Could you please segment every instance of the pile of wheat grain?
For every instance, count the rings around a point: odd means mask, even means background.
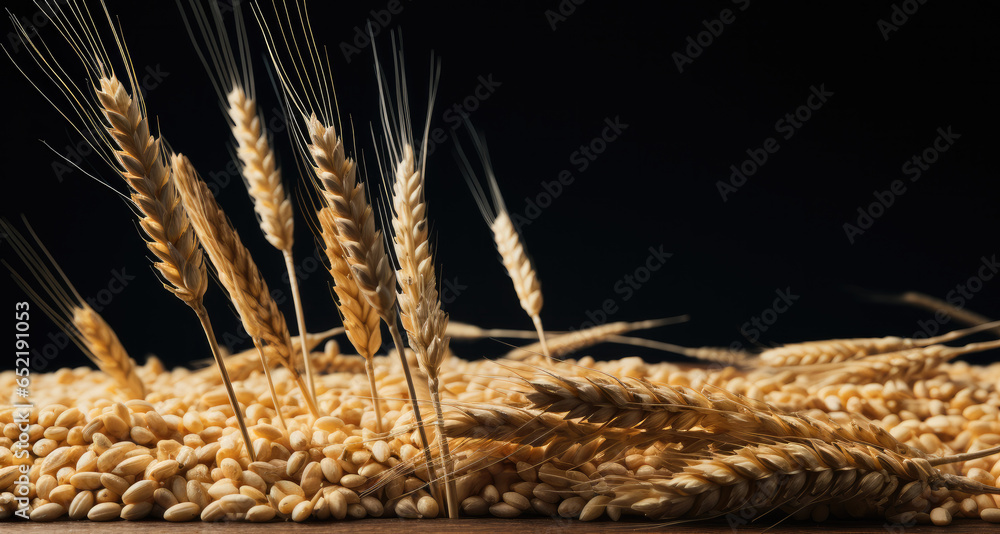
[[[811,386],[779,370],[647,364],[635,358],[600,363],[589,358],[561,363],[469,362],[451,356],[442,366],[441,385],[445,406],[444,421],[455,458],[456,494],[463,515],[509,517],[536,515],[596,520],[639,514],[659,519],[723,516],[753,517],[774,509],[801,519],[885,517],[904,525],[914,521],[944,524],[959,516],[998,520],[1000,499],[969,487],[976,482],[995,488],[1000,454],[932,467],[933,458],[980,451],[1000,444],[1000,365],[974,368],[964,363],[947,363],[915,380]],[[244,451],[235,418],[218,374],[181,368],[165,371],[155,358],[134,370],[150,394],[130,401],[120,382],[89,368],[63,369],[34,377],[35,404],[28,431],[33,459],[28,474],[31,519],[123,519],[293,521],[378,517],[437,517],[444,512],[429,491],[412,409],[396,358],[374,357],[374,374],[384,407],[379,435],[367,378],[360,357],[341,354],[333,341],[315,355],[318,409],[325,415],[313,420],[287,369],[272,370],[287,429],[280,427],[263,372],[255,369],[235,385],[238,400],[244,405],[256,462]],[[0,517],[10,518],[18,508],[16,480],[21,472],[12,454],[20,432],[10,405],[0,407],[0,493]],[[14,389],[14,372],[0,373],[0,389]],[[422,403],[430,404],[428,389],[417,390]],[[741,434],[757,436],[753,445],[743,443]],[[786,408],[769,412],[759,401]],[[781,441],[762,438],[783,433]]]
[[[95,84],[79,85],[37,33],[12,16],[20,42],[67,102],[63,115],[76,130],[97,132],[88,142],[123,180],[164,287],[193,309],[197,321],[176,328],[202,331],[215,367],[165,370],[155,358],[137,366],[109,324],[83,300],[33,232],[30,240],[5,220],[0,227],[32,276],[14,275],[36,305],[63,328],[99,369],[67,369],[31,376],[31,407],[0,403],[0,519],[120,519],[296,521],[373,517],[550,516],[591,520],[635,515],[658,521],[722,518],[743,522],[772,512],[800,518],[877,517],[903,526],[920,521],[947,524],[957,515],[999,522],[1000,366],[973,368],[954,358],[1000,346],[1000,341],[944,346],[993,323],[921,341],[897,338],[835,340],[789,345],[755,355],[648,342],[624,336],[631,330],[667,324],[678,319],[609,324],[567,334],[545,331],[541,319],[543,298],[538,274],[507,211],[482,137],[466,124],[488,184],[484,187],[460,146],[458,157],[521,305],[535,327],[529,344],[496,361],[466,361],[452,354],[452,337],[527,336],[524,332],[495,331],[449,321],[439,296],[425,193],[427,144],[415,137],[400,50],[388,75],[376,60],[382,132],[375,135],[383,183],[364,177],[346,150],[326,59],[301,6],[252,4],[290,122],[289,133],[308,181],[298,208],[322,245],[343,327],[308,336],[292,256],[295,215],[254,90],[246,25],[236,2],[230,24],[216,2],[184,9],[185,23],[225,110],[243,176],[264,236],[284,257],[295,307],[295,337],[254,258],[188,157],[161,142],[136,81],[123,38],[105,8],[111,38],[102,38],[93,13],[77,0],[67,0],[68,8],[45,11]],[[204,300],[211,268],[255,346],[248,352],[227,357],[220,350]],[[650,365],[632,357],[610,362],[558,359],[604,340],[659,347],[716,364],[696,366]],[[429,129],[440,66],[433,61],[424,137]],[[343,354],[333,340],[317,353],[318,343],[342,332],[353,349]],[[0,372],[0,391],[16,392],[17,374]],[[384,322],[395,354],[378,356]]]

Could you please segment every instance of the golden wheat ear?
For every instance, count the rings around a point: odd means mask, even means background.
[[[6,220],[0,219],[0,229],[49,299],[44,298],[19,274],[7,262],[3,261],[18,284],[31,298],[74,342],[89,359],[111,378],[128,399],[144,399],[146,395],[146,385],[136,372],[137,364],[129,355],[111,327],[79,294],[25,219],[24,223],[37,247],[33,247],[24,236]]]
[[[291,339],[284,318],[270,294],[268,287],[251,256],[206,184],[198,175],[193,166],[185,156],[178,154],[171,157],[174,179],[196,232],[218,274],[219,281],[226,290],[241,319],[242,324],[259,349],[262,363],[265,367],[265,373],[269,372],[268,360],[274,359],[289,371],[300,390],[311,414],[318,418],[319,412],[303,378],[293,361]],[[280,412],[280,405],[273,391],[273,384],[269,383],[276,409]]]
[[[292,14],[275,6],[274,17],[267,15],[257,5],[254,12],[262,29],[291,120],[290,132],[304,167],[312,170],[311,177],[322,208],[330,208],[335,234],[358,291],[389,328],[402,368],[411,405],[429,469],[432,464],[416,391],[405,353],[403,340],[397,323],[396,282],[391,261],[386,251],[382,233],[377,226],[373,208],[358,177],[355,162],[345,156],[342,139],[333,126],[339,121],[328,59],[316,44],[305,9],[299,4]],[[271,31],[268,20],[276,20],[277,31]],[[430,484],[430,490],[437,500],[436,484]]]
[[[405,71],[401,50],[394,56],[396,93],[394,97],[376,59],[376,74],[380,83],[380,109],[387,154],[386,168],[382,173],[387,188],[392,190],[390,219],[393,231],[392,242],[397,266],[396,278],[399,288],[397,296],[403,324],[410,346],[415,352],[420,369],[427,377],[429,391],[436,416],[435,429],[439,444],[448,518],[458,518],[458,512],[448,440],[444,432],[444,418],[440,396],[440,370],[448,351],[449,339],[446,334],[448,316],[442,311],[430,241],[427,203],[425,198],[427,139],[441,65],[431,59],[431,77],[421,153],[416,153],[405,80]]]
[[[551,358],[540,316],[543,302],[540,282],[535,268],[526,251],[523,240],[511,219],[500,192],[496,177],[493,170],[484,138],[477,134],[470,122],[466,119],[465,124],[472,138],[484,170],[489,189],[489,194],[484,189],[460,143],[455,143],[459,162],[464,176],[472,192],[481,213],[492,231],[495,243],[503,264],[511,279],[522,308],[531,318],[536,328],[543,353]]]
[[[246,27],[239,1],[233,3],[235,27],[235,51],[217,2],[210,2],[211,16],[198,1],[191,0],[192,15],[200,34],[200,40],[192,27],[185,10],[181,11],[187,31],[221,101],[226,109],[236,146],[236,152],[243,178],[253,203],[259,224],[268,242],[283,254],[290,285],[299,333],[306,333],[302,302],[293,259],[294,221],[292,201],[286,193],[277,161],[277,156],[266,128],[263,114],[258,109]],[[310,395],[315,403],[316,392],[313,365],[303,346],[301,353]]]

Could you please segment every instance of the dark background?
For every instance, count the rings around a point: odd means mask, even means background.
[[[487,326],[530,329],[452,155],[450,108],[474,94],[480,76],[501,83],[469,116],[489,140],[492,159],[511,213],[538,215],[522,231],[544,286],[543,320],[549,329],[578,328],[610,299],[616,311],[607,320],[636,320],[690,313],[691,322],[641,334],[687,346],[740,344],[749,347],[820,338],[899,335],[949,328],[922,310],[870,302],[862,290],[887,293],[915,290],[942,297],[977,273],[982,260],[997,254],[996,101],[997,5],[928,1],[885,39],[877,23],[918,2],[781,3],[718,1],[663,5],[590,0],[581,4],[544,2],[403,3],[375,38],[386,61],[389,30],[403,30],[415,124],[422,124],[431,50],[444,62],[433,126],[449,133],[428,162],[428,197],[440,280],[453,285],[446,307],[453,319]],[[135,278],[102,309],[134,357],[154,353],[171,365],[209,356],[196,319],[184,304],[159,287],[129,206],[78,170],[56,178],[54,154],[36,140],[43,139],[65,155],[80,138],[5,60],[6,126],[2,132],[7,164],[1,214],[11,220],[25,214],[83,295],[97,296],[121,269]],[[147,105],[175,149],[187,153],[205,177],[224,171],[228,161],[229,131],[173,2],[114,2],[108,8],[119,17],[136,70],[162,73],[147,92]],[[370,46],[346,60],[342,50],[371,19],[385,20],[387,1],[310,4],[319,43],[327,44],[342,115],[356,125],[358,151],[374,160],[369,122],[377,120],[377,93]],[[284,289],[282,256],[262,239],[243,183],[234,179],[218,196],[273,288]],[[310,331],[338,325],[325,272],[318,269],[301,281]],[[895,180],[905,180],[907,190],[851,245],[843,228]],[[717,187],[770,136],[781,146],[725,203]],[[901,166],[931,145],[941,127],[962,136],[914,183]],[[807,101],[812,86],[834,93],[787,141],[775,132],[775,122]],[[682,52],[726,8],[736,19],[679,73],[673,54]],[[617,117],[629,127],[582,171],[572,153],[601,134],[606,119]],[[674,254],[628,300],[614,285],[647,262],[649,246]],[[777,291],[789,289],[799,299],[758,337],[741,335],[741,326],[771,308]],[[1000,318],[1000,279],[979,284],[967,308]],[[206,299],[220,336],[237,328],[221,288],[213,284]],[[562,170],[572,171],[575,180],[538,214],[530,206]],[[287,184],[300,184],[286,130],[275,133]],[[470,358],[503,353],[505,346],[490,340],[471,345],[454,343],[455,352]],[[261,63],[257,68],[261,106],[270,116],[278,104]],[[122,192],[121,179],[93,154],[81,164]],[[298,217],[296,253],[300,260],[315,252],[307,225]],[[608,346],[593,349],[594,355],[664,357],[660,353]],[[85,362],[77,350],[52,351],[58,366]],[[5,307],[24,297],[11,280],[2,278]],[[36,314],[31,326],[41,344],[54,326]],[[37,69],[27,70],[53,100],[66,107]],[[7,4],[15,15],[31,17],[37,11],[29,2]],[[30,67],[29,53],[13,50],[15,61]],[[64,52],[65,65],[84,84],[84,77]],[[39,30],[51,43],[59,40],[51,25]],[[22,271],[8,244],[0,254]],[[253,50],[260,62],[263,48],[254,28]],[[291,298],[282,305],[295,333]]]

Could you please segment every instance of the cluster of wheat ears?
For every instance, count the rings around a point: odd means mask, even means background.
[[[376,62],[381,100],[380,170],[388,199],[378,211],[353,159],[344,151],[326,56],[316,43],[303,4],[258,5],[223,17],[216,2],[178,6],[228,116],[242,173],[262,230],[287,265],[299,335],[293,336],[253,258],[189,159],[166,145],[152,130],[125,44],[109,12],[72,1],[40,3],[70,53],[60,58],[43,38],[11,17],[20,39],[58,93],[49,98],[76,129],[100,132],[93,145],[125,183],[164,287],[195,311],[216,366],[166,370],[154,356],[138,366],[109,325],[82,299],[33,232],[27,237],[5,220],[1,229],[31,275],[7,265],[34,302],[64,328],[100,369],[67,369],[33,376],[29,423],[21,423],[13,370],[0,374],[0,389],[13,393],[0,409],[0,519],[119,519],[297,521],[371,517],[550,516],[588,520],[637,516],[660,522],[720,518],[743,523],[765,515],[822,521],[828,517],[882,518],[903,526],[921,521],[948,524],[954,516],[1000,521],[1000,366],[973,368],[954,357],[1000,346],[1000,340],[951,347],[943,343],[999,326],[990,322],[930,339],[844,339],[787,345],[753,354],[649,342],[626,336],[629,331],[667,324],[680,319],[611,324],[569,333],[545,332],[540,319],[542,296],[538,276],[503,202],[481,138],[468,126],[486,178],[480,182],[469,159],[458,150],[471,188],[534,331],[491,330],[451,321],[441,308],[424,194],[426,153],[414,138],[400,57],[387,75]],[[299,205],[325,255],[343,326],[320,334],[307,333],[292,257],[295,212],[256,100],[245,15],[262,30],[308,188]],[[209,265],[253,341],[254,349],[231,356],[220,351],[205,304]],[[610,362],[565,359],[566,355],[601,341],[650,345],[701,360],[700,365],[648,364],[634,357]],[[536,338],[497,361],[463,361],[449,350],[450,338]],[[79,85],[60,64],[79,59],[91,80]],[[396,353],[380,357],[383,322]],[[332,337],[343,333],[356,354],[342,352]],[[432,61],[430,109],[438,68]]]

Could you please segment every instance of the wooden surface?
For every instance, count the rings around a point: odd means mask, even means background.
[[[619,532],[681,532],[685,533],[704,532],[791,533],[844,532],[856,533],[901,534],[960,532],[996,533],[999,527],[979,520],[959,519],[946,528],[929,525],[895,526],[877,522],[827,522],[822,524],[789,521],[776,525],[769,523],[731,526],[725,522],[695,523],[671,525],[658,525],[642,522],[583,522],[540,518],[508,519],[484,518],[480,519],[436,520],[373,519],[355,521],[334,522],[250,524],[241,522],[199,523],[171,523],[156,521],[95,523],[87,521],[62,521],[54,523],[0,522],[0,532],[80,534],[142,532],[152,533],[211,532],[240,532],[246,534],[289,532],[301,533],[340,532],[355,534],[478,533],[505,532],[512,534],[542,533],[547,534],[575,534]]]

